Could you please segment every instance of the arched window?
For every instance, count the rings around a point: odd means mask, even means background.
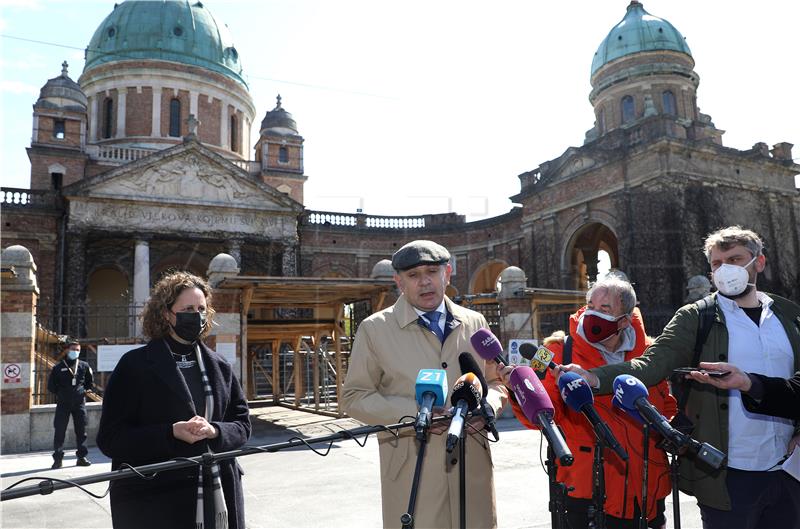
[[[103,131],[102,138],[111,138],[113,130],[113,112],[114,108],[113,103],[113,99],[109,97],[104,100],[103,110],[104,108],[103,121]]]
[[[288,163],[289,159],[288,158],[288,151],[287,147],[283,146],[282,145],[279,149],[279,162],[282,163]]]
[[[65,139],[65,120],[61,119],[55,119],[54,122],[53,133],[53,137],[57,139]]]
[[[663,113],[669,115],[677,115],[676,102],[675,97],[672,91],[667,90],[667,91],[662,92],[662,99]]]
[[[634,101],[633,96],[627,95],[623,97],[621,102],[622,106],[622,123],[629,123],[635,119],[635,110]]]
[[[231,115],[230,120],[230,148],[232,152],[238,152],[238,121],[236,115]]]
[[[170,102],[169,129],[169,136],[174,137],[181,137],[181,103],[179,99],[173,98]]]

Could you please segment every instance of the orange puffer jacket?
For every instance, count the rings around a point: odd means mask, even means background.
[[[612,450],[604,450],[604,464],[606,497],[605,514],[620,518],[632,519],[634,497],[640,506],[643,475],[643,441],[642,424],[612,404],[612,395],[595,395],[594,405],[601,418],[607,422],[616,438],[629,455],[627,474],[627,495],[625,491],[626,465]],[[563,431],[565,439],[574,457],[574,463],[570,466],[558,468],[557,480],[575,489],[568,495],[577,498],[592,499],[593,458],[595,435],[592,426],[582,413],[569,409],[562,399],[552,373],[548,372],[543,382],[555,409],[555,421]],[[666,497],[671,491],[668,460],[665,451],[655,448],[659,437],[652,429],[650,437],[647,500],[647,519],[652,520],[656,515],[656,501]],[[573,341],[572,362],[588,369],[607,364],[601,353],[578,335],[577,324],[585,306],[570,317],[570,332]],[[676,400],[670,395],[666,380],[649,389],[649,400],[666,418],[671,418],[677,411]],[[652,340],[646,334],[639,310],[635,308],[631,324],[636,336],[636,347],[625,355],[626,361],[641,355]],[[553,362],[562,363],[563,342],[558,341],[546,345],[554,354]],[[512,409],[522,424],[531,429],[536,429],[524,416],[517,403],[512,401]]]

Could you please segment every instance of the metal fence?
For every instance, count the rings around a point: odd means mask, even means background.
[[[54,396],[47,392],[47,380],[54,365],[62,359],[62,348],[63,340],[68,337],[77,339],[81,345],[81,359],[89,363],[94,373],[94,382],[100,393],[104,388],[109,372],[98,372],[97,351],[99,345],[121,345],[143,343],[139,318],[142,305],[82,305],[78,304],[50,305],[40,304],[36,307],[37,335],[35,343],[35,359],[33,369],[33,392],[32,396],[34,404],[49,404],[54,402]]]

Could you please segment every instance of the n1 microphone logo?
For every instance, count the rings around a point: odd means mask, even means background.
[[[443,370],[425,370],[420,372],[418,378],[418,382],[434,382],[438,383],[442,381],[442,377],[446,372]]]
[[[622,384],[618,384],[615,390],[615,398],[621,403],[623,402],[624,388]],[[630,378],[625,378],[624,383],[630,386],[634,386],[637,384],[637,380],[632,377]]]

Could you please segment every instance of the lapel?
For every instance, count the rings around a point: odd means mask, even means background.
[[[192,417],[197,414],[194,405],[189,389],[183,377],[179,372],[176,364],[164,339],[158,339],[151,342],[147,354],[147,360],[154,374],[178,397],[183,409],[189,411]]]
[[[460,307],[456,305],[446,296],[444,297],[446,312],[446,317],[444,329],[444,340],[446,341],[449,334],[459,326],[461,322],[454,313],[458,311]]]

